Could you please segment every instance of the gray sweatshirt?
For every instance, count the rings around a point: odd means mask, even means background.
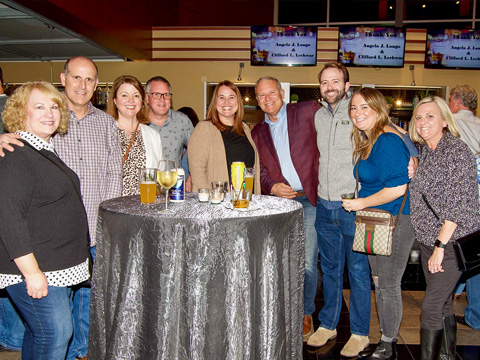
[[[353,173],[353,165],[352,160],[353,146],[350,137],[353,124],[349,117],[348,110],[348,103],[352,93],[347,93],[346,98],[341,100],[331,113],[326,102],[322,102],[323,106],[316,112],[315,119],[315,126],[317,133],[317,145],[320,153],[319,164],[319,175],[318,196],[324,200],[331,201],[341,201],[341,194],[354,192],[356,183]]]

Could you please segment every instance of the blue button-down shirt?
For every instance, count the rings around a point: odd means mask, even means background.
[[[297,191],[302,190],[302,185],[299,177],[293,164],[291,157],[289,143],[288,127],[286,105],[285,102],[277,115],[277,121],[273,122],[269,119],[267,114],[265,114],[265,120],[269,127],[280,163],[282,174],[293,189]]]

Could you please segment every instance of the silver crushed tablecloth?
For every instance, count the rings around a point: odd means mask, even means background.
[[[104,359],[146,360],[157,359],[302,359],[304,240],[303,208],[299,202],[268,196],[254,196],[252,205],[261,206],[258,210],[246,212],[228,209],[225,203],[218,205],[199,203],[195,194],[188,194],[185,203],[170,204],[166,212],[159,212],[165,204],[155,204],[150,208],[140,203],[139,196],[123,197],[103,202],[100,206],[96,254],[92,284],[88,357],[95,360]]]

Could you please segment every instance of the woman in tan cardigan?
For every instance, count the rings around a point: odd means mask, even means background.
[[[230,181],[230,171],[232,162],[241,161],[245,163],[246,167],[254,167],[255,171],[254,188],[254,194],[261,194],[260,179],[260,165],[258,153],[248,126],[242,122],[244,113],[242,97],[238,89],[232,82],[225,80],[216,86],[211,103],[207,111],[207,119],[198,123],[190,138],[188,146],[188,155],[189,167],[192,179],[192,191],[196,192],[200,188],[210,188],[212,181]]]

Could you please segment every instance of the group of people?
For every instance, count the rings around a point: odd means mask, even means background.
[[[64,89],[64,95],[47,82],[28,82],[18,89],[6,100],[2,120],[7,133],[0,135],[0,169],[3,187],[0,196],[5,205],[0,212],[0,222],[7,225],[0,227],[0,258],[0,345],[15,350],[22,350],[23,359],[83,359],[87,358],[90,289],[89,274],[95,254],[95,238],[99,204],[105,200],[128,194],[138,193],[138,168],[149,166],[156,167],[160,159],[174,160],[179,164],[193,129],[190,119],[185,115],[172,109],[172,88],[168,81],[160,76],[150,79],[145,90],[134,76],[121,76],[115,82],[107,108],[107,113],[93,107],[90,101],[98,84],[98,68],[93,61],[85,57],[75,57],[68,60],[60,77]]]
[[[475,155],[459,138],[459,128],[445,100],[435,96],[426,97],[415,107],[408,133],[390,122],[386,100],[378,90],[366,87],[351,94],[348,70],[340,63],[327,63],[318,75],[323,106],[314,101],[291,104],[284,103],[284,91],[276,77],[262,77],[255,84],[256,98],[266,117],[252,130],[243,122],[243,99],[236,85],[226,79],[216,86],[204,120],[194,128],[188,117],[172,109],[172,87],[165,78],[158,76],[147,81],[146,89],[134,76],[122,76],[115,80],[105,113],[93,107],[89,101],[98,83],[98,68],[89,58],[77,57],[67,61],[61,80],[66,92],[64,98],[49,84],[42,82],[26,83],[7,102],[2,121],[10,134],[0,136],[0,153],[8,149],[6,156],[0,159],[0,181],[3,185],[0,214],[0,236],[3,246],[0,250],[0,288],[6,288],[10,299],[1,298],[0,306],[8,306],[7,300],[12,299],[25,324],[21,356],[34,359],[73,359],[86,357],[88,340],[88,267],[94,256],[96,222],[99,202],[114,197],[138,193],[138,168],[155,167],[159,159],[173,160],[179,165],[188,145],[189,189],[194,192],[216,180],[229,181],[231,164],[239,160],[255,170],[254,193],[293,199],[301,203],[304,211],[305,237],[305,266],[303,340],[310,346],[321,347],[336,336],[342,303],[343,274],[346,263],[350,285],[350,338],[341,351],[341,356],[371,359],[397,359],[396,344],[402,316],[401,281],[415,237],[419,241],[427,287],[422,308],[421,359],[455,358],[456,324],[451,295],[460,276],[451,242],[480,228],[479,193]],[[397,217],[391,256],[367,255],[352,251],[355,228],[355,211],[372,207],[388,211]],[[370,297],[372,278],[382,337],[379,343],[369,349]],[[324,305],[319,314],[320,325],[315,332],[312,317],[318,280],[317,262],[319,253],[323,280]],[[356,179],[361,186],[357,199],[342,199],[341,195],[355,190]],[[40,307],[44,317],[32,316]],[[458,97],[452,92],[449,107]],[[479,136],[473,138],[478,150]]]

